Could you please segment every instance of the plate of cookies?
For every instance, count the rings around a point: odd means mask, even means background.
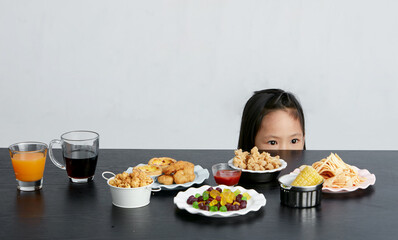
[[[163,190],[175,190],[184,189],[189,187],[193,185],[202,183],[209,178],[209,171],[200,166],[187,161],[178,161],[172,158],[166,157],[160,157],[156,158],[153,158],[149,160],[148,164],[140,164],[132,168],[133,167],[128,168],[126,172],[132,172],[134,168],[145,172],[155,180],[153,187],[155,188],[159,187]]]

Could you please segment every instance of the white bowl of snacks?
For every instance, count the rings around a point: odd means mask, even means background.
[[[267,152],[261,152],[261,154],[256,146],[249,152],[239,149],[235,151],[235,157],[227,162],[232,168],[237,169],[241,169],[242,172],[240,181],[244,182],[255,183],[263,183],[272,181],[276,180],[281,171],[287,167],[287,163],[278,156],[271,156],[271,154]]]
[[[112,200],[113,205],[123,208],[137,208],[145,206],[150,203],[150,197],[152,191],[156,192],[162,190],[159,188],[152,188],[154,181],[151,177],[147,176],[144,172],[140,171],[134,171],[131,173],[124,172],[116,175],[113,173],[108,171],[102,172],[102,177],[106,180],[111,192]],[[108,178],[104,175],[111,174],[113,177]]]

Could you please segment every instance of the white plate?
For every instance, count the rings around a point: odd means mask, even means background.
[[[251,196],[251,199],[247,201],[247,207],[243,209],[235,211],[219,212],[212,212],[204,210],[194,208],[186,202],[190,195],[194,195],[198,193],[201,194],[211,186],[205,185],[199,188],[190,188],[183,192],[179,192],[174,198],[174,204],[180,209],[184,209],[192,214],[199,214],[204,216],[213,217],[217,217],[221,218],[226,217],[232,217],[237,216],[244,215],[252,211],[258,211],[262,207],[266,206],[266,200],[263,194],[260,194],[256,191],[252,189],[246,190],[245,188],[238,186],[233,187],[222,185],[216,186],[222,189],[227,188],[233,192],[238,189],[243,193],[246,192]]]
[[[258,173],[270,173],[274,172],[281,171],[287,167],[287,162],[286,162],[282,159],[280,159],[280,161],[282,165],[278,168],[270,170],[264,170],[260,171],[252,170],[242,169],[238,167],[234,166],[233,161],[233,159],[232,159],[228,161],[229,166],[230,166],[235,169],[240,169],[243,171],[241,172]]]
[[[369,187],[370,185],[374,185],[376,181],[376,179],[375,175],[370,173],[367,169],[358,169],[357,167],[353,166],[353,167],[357,169],[358,173],[358,175],[365,178],[366,180],[358,186],[353,187],[337,188],[322,187],[322,192],[327,193],[346,193],[355,191],[359,189],[365,189]],[[297,168],[290,174],[297,174],[301,171],[299,170],[301,169]]]
[[[209,172],[208,170],[203,168],[199,165],[195,165],[194,169],[195,177],[194,181],[182,184],[177,184],[165,185],[161,184],[156,180],[154,184],[152,186],[153,188],[157,188],[159,187],[163,190],[175,190],[184,189],[189,187],[195,184],[199,184],[204,182],[205,180],[209,178]],[[131,167],[127,169],[126,172],[131,173],[133,169],[132,167]]]

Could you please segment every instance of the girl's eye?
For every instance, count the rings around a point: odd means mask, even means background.
[[[291,143],[295,144],[298,143],[299,140],[297,139],[293,139],[292,138]]]
[[[269,143],[268,144],[272,145],[276,145],[277,144],[276,141],[272,140],[267,142]]]

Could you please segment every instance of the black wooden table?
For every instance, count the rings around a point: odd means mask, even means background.
[[[280,204],[279,187],[277,182],[262,184],[240,184],[246,188],[252,188],[265,195],[267,202],[266,206],[258,211],[242,216],[227,218],[210,218],[198,215],[194,215],[179,209],[174,205],[173,200],[178,191],[164,191],[152,193],[150,205],[136,209],[125,209],[112,206],[111,197],[106,181],[100,176],[103,171],[121,172],[132,166],[146,162],[153,157],[166,156],[189,161],[208,169],[211,177],[203,184],[216,185],[210,170],[213,164],[227,161],[233,157],[233,150],[129,150],[101,149],[94,181],[87,184],[76,184],[70,183],[65,172],[55,167],[47,157],[43,189],[37,192],[18,192],[10,158],[6,148],[0,148],[0,198],[1,202],[0,229],[0,239],[200,239],[247,239],[251,237],[257,239],[398,239],[398,229],[398,186],[398,151],[335,151],[348,163],[368,170],[376,175],[376,184],[366,189],[344,194],[323,194],[322,204],[316,208],[300,209],[289,208]],[[331,151],[282,151],[278,153],[288,162],[288,166],[280,175],[286,174],[302,164],[310,164],[329,155]]]

